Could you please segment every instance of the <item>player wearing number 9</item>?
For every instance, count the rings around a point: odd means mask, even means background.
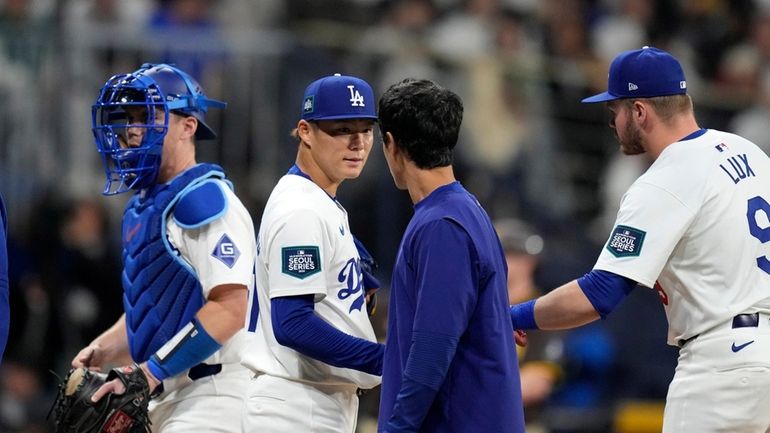
[[[657,290],[669,321],[668,344],[680,347],[678,366],[667,395],[663,433],[720,432],[764,433],[770,430],[770,244],[770,159],[754,144],[734,134],[700,127],[697,123],[682,66],[670,53],[650,47],[619,53],[610,66],[607,91],[583,100],[587,103],[605,102],[622,152],[629,155],[646,153],[654,163],[624,194],[614,228],[591,273],[566,284],[537,299],[511,307],[511,317],[516,329],[560,329],[576,327],[605,316],[638,284]]]

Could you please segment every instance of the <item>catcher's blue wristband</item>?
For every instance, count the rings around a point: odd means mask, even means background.
[[[510,306],[510,314],[513,327],[516,330],[528,330],[539,329],[534,316],[534,307],[536,299],[532,299],[532,300]]]
[[[212,338],[198,320],[196,317],[169,341],[163,346],[149,359],[147,364],[149,369],[156,378],[161,381],[169,377],[175,376],[192,367],[202,362],[220,349],[221,345]]]

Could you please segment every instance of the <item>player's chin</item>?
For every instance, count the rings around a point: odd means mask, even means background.
[[[349,179],[357,178],[363,170],[365,164],[365,160],[347,160],[347,158],[344,162],[344,166],[343,170],[346,175],[345,177]]]

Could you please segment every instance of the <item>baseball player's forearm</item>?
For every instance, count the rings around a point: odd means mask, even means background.
[[[205,328],[212,338],[222,345],[239,330],[244,326],[247,306],[247,289],[245,285],[231,284],[216,286],[210,293],[208,300],[198,312],[196,316],[200,322]]]
[[[353,369],[374,375],[382,375],[384,345],[346,334],[326,322],[315,314],[313,306],[313,295],[305,295],[274,298],[271,302],[271,318],[276,339],[279,343],[305,355],[337,367]]]
[[[169,377],[175,376],[207,359],[221,348],[223,344],[239,330],[244,325],[247,299],[246,294],[247,290],[244,285],[232,284],[216,286],[210,293],[208,300],[192,320],[147,360],[146,368],[155,378],[161,381]]]
[[[578,284],[576,279],[566,284],[538,298],[534,306],[534,317],[538,328],[545,330],[553,330],[574,328],[592,322],[601,317]]]
[[[72,367],[86,367],[99,370],[107,364],[127,364],[132,362],[129,350],[125,314],[123,314],[112,326],[96,338],[85,348],[80,351],[75,357],[72,362]]]
[[[92,345],[95,344],[99,345],[104,351],[112,355],[112,358],[118,358],[123,355],[129,356],[129,350],[126,326],[126,317],[124,313],[111,327],[95,339]]]

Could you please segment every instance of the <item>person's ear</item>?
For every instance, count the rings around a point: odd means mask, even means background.
[[[310,136],[312,132],[312,128],[311,124],[307,121],[303,119],[298,121],[296,129],[297,135],[302,142],[308,145],[311,143]]]
[[[394,141],[393,136],[391,132],[385,132],[383,135],[383,143],[384,147],[389,147],[393,145],[394,144],[393,139]]]
[[[634,100],[632,104],[631,111],[632,117],[638,124],[642,124],[646,121],[649,114],[649,107],[644,103],[638,100]]]
[[[194,137],[198,126],[198,121],[195,117],[191,116],[186,116],[182,118],[182,119],[185,138],[190,138]]]

